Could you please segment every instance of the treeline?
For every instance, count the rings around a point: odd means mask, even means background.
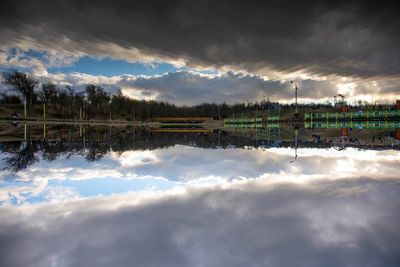
[[[67,126],[63,129],[58,129],[57,135],[63,131],[63,138],[52,138],[51,141],[43,140],[36,140],[28,136],[28,140],[22,141],[8,142],[0,143],[0,152],[5,155],[0,162],[0,170],[7,170],[13,172],[18,172],[41,160],[51,162],[62,157],[69,158],[73,155],[78,155],[83,156],[86,160],[91,162],[99,160],[112,151],[119,153],[131,150],[151,150],[170,147],[177,145],[182,145],[206,148],[219,148],[246,147],[254,145],[254,141],[243,136],[233,136],[223,132],[176,134],[178,133],[162,133],[152,132],[143,127],[118,129],[116,127],[111,135],[108,128],[96,127],[87,127],[85,133],[86,140],[84,144],[82,137],[78,137],[79,129],[75,126]]]
[[[119,90],[114,94],[107,93],[102,86],[90,84],[79,90],[70,86],[61,86],[51,82],[39,84],[39,82],[25,73],[17,71],[10,71],[2,73],[3,83],[11,89],[6,93],[1,93],[0,98],[0,103],[15,104],[19,104],[26,103],[28,111],[28,117],[36,114],[32,113],[32,106],[45,103],[48,114],[56,118],[71,119],[119,119],[144,121],[151,120],[152,117],[161,117],[170,116],[174,117],[193,116],[203,116],[223,119],[235,115],[245,113],[253,113],[263,110],[272,109],[295,110],[294,104],[283,104],[266,102],[226,104],[205,103],[193,106],[181,106],[161,101],[149,101],[133,99],[122,94],[123,93]],[[333,108],[332,103],[299,103],[299,108],[305,110],[315,110],[327,108]],[[378,109],[385,108],[394,108],[394,105],[377,105],[368,105],[368,108]],[[362,106],[362,102],[349,106],[355,108]]]
[[[243,103],[230,105],[226,104],[205,103],[193,106],[181,106],[161,101],[151,101],[133,99],[122,94],[120,90],[112,95],[104,90],[101,86],[90,84],[86,85],[83,91],[79,91],[70,86],[60,86],[50,82],[39,84],[39,82],[25,73],[17,71],[11,71],[2,73],[3,79],[3,83],[11,89],[8,93],[2,93],[0,103],[19,104],[23,104],[25,101],[29,111],[33,105],[42,104],[46,104],[48,112],[56,113],[63,118],[76,119],[92,119],[96,118],[107,119],[112,118],[144,121],[149,120],[153,117],[174,116],[203,116],[217,118],[225,118],[235,114],[250,112],[261,108],[261,105],[257,103]]]

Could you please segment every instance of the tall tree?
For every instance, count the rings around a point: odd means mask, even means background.
[[[57,94],[58,87],[53,83],[49,82],[47,83],[42,84],[42,89],[40,94],[43,101],[47,103],[51,102],[51,101]]]
[[[27,102],[28,105],[32,105],[32,104],[36,97],[34,89],[38,83],[39,82],[34,79],[26,74],[25,73],[14,70],[15,71],[5,72],[4,71],[3,76],[4,82],[5,84],[11,86],[11,88],[21,94]]]

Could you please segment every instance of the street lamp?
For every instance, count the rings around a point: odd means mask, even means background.
[[[24,98],[24,118],[26,121],[27,117],[27,100],[25,96]]]
[[[296,83],[293,82],[295,81],[291,81],[291,83],[295,85],[295,115],[297,118],[298,112],[298,92],[297,94],[298,88]]]
[[[85,118],[86,114],[85,113],[86,107],[87,95],[86,91],[83,91],[79,93],[76,94],[82,97],[81,98],[82,102],[80,107],[79,110],[79,119],[81,123]]]
[[[111,111],[112,98],[110,94],[109,95],[109,104],[108,102],[109,106],[108,105],[109,109],[109,119],[111,123],[112,120],[112,109]]]

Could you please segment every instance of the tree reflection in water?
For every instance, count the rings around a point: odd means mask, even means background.
[[[68,159],[74,155],[81,155],[89,162],[97,161],[104,157],[107,153],[114,152],[120,154],[126,151],[137,150],[152,150],[166,148],[177,145],[182,145],[196,147],[217,149],[259,147],[263,148],[272,147],[294,147],[293,137],[289,136],[286,138],[276,138],[272,140],[268,140],[259,133],[263,133],[241,131],[235,132],[229,132],[215,129],[208,132],[162,132],[152,131],[148,128],[144,127],[111,128],[105,127],[88,127],[81,136],[79,129],[74,126],[69,127],[53,128],[53,137],[43,140],[29,136],[27,140],[21,141],[4,142],[0,143],[0,152],[3,156],[2,162],[3,164],[2,169],[12,172],[17,172],[24,169],[41,160],[51,162],[61,157]],[[305,147],[328,148],[334,146],[331,143],[317,142],[311,138],[309,140],[304,136],[299,135],[298,147]],[[386,149],[382,147],[368,147],[368,149]]]
[[[3,165],[2,169],[13,172],[17,172],[26,168],[40,160],[51,162],[61,157],[69,158],[73,155],[79,155],[84,156],[87,161],[91,162],[99,160],[112,151],[120,154],[129,150],[151,150],[170,147],[177,145],[184,145],[207,148],[218,148],[241,147],[249,146],[254,144],[251,140],[245,137],[235,136],[231,136],[217,131],[209,133],[168,133],[152,132],[145,128],[135,128],[127,130],[115,131],[112,135],[100,129],[92,128],[81,137],[74,135],[52,140],[40,140],[28,139],[25,141],[17,141],[0,143],[0,152],[4,155],[2,161]]]

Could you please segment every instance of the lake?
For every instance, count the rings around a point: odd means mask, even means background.
[[[396,125],[382,127],[356,126],[330,127],[303,127],[274,124],[249,127],[204,128],[200,127],[138,127],[122,125],[49,125],[31,124],[14,126],[3,124],[0,128],[0,236],[5,247],[0,249],[0,266],[284,266],[400,266],[400,175],[400,142],[396,137]]]

